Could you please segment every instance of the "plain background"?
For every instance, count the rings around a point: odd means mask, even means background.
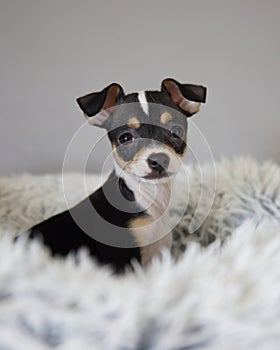
[[[138,91],[144,89],[158,89],[162,80],[167,77],[173,77],[180,81],[203,84],[208,87],[208,102],[193,120],[207,141],[216,159],[241,155],[251,155],[259,160],[272,159],[279,162],[279,135],[280,120],[279,116],[280,52],[280,0],[246,0],[138,1],[120,0],[116,1],[74,0],[0,0],[0,41],[1,45],[0,84],[1,125],[0,140],[1,175],[26,172],[37,173],[60,172],[66,149],[73,135],[85,120],[75,102],[75,98],[84,94],[102,89],[111,82],[119,82],[127,92]],[[103,130],[86,125],[85,134],[81,137],[72,153],[68,170],[79,170],[79,161],[89,142],[94,142],[104,135]],[[98,172],[110,148],[108,140],[104,139],[91,158],[87,169]],[[200,150],[202,140],[193,133],[190,137],[193,150]]]

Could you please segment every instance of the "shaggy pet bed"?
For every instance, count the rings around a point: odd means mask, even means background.
[[[172,209],[172,220],[178,221],[180,208],[186,208],[184,215],[174,229],[173,257],[166,252],[162,260],[155,259],[147,271],[136,265],[136,272],[129,272],[122,276],[113,276],[109,268],[98,266],[83,250],[77,257],[70,256],[66,259],[53,259],[39,241],[27,242],[24,235],[15,244],[12,239],[16,233],[66,208],[61,185],[61,175],[34,176],[28,175],[0,178],[0,350],[53,349],[65,350],[88,349],[124,350],[251,349],[280,349],[280,168],[271,162],[259,164],[249,159],[240,159],[232,161],[223,161],[216,165],[216,176],[207,165],[203,167],[187,167],[188,185],[179,174],[176,187],[179,191]],[[84,196],[80,185],[83,174],[67,174],[65,178],[68,201],[74,204]],[[90,174],[87,178],[88,189],[93,189],[100,185],[100,178]],[[182,188],[188,188],[187,197]]]

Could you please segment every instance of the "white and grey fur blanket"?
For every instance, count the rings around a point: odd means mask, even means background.
[[[28,243],[24,237],[13,244],[14,234],[66,208],[61,185],[61,175],[32,176],[28,175],[0,178],[0,350],[43,350],[47,349],[68,350],[126,350],[249,349],[280,349],[280,168],[271,162],[259,164],[252,160],[243,158],[216,164],[216,176],[208,166],[187,168],[188,185],[179,174],[177,181],[178,195],[171,211],[173,221],[182,205],[187,209],[181,221],[174,229],[173,257],[166,252],[162,260],[155,259],[147,272],[137,265],[135,273],[129,272],[123,276],[114,276],[108,268],[101,267],[89,258],[85,251],[81,251],[77,259],[70,255],[66,260],[51,258],[47,250],[37,241]],[[65,179],[68,198],[73,205],[85,195],[79,186],[83,174],[68,174]],[[100,185],[100,177],[88,175],[88,187],[92,190]],[[189,188],[187,198],[183,188]]]

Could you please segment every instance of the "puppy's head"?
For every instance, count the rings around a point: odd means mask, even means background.
[[[175,174],[179,169],[182,158],[186,152],[187,146],[187,118],[199,111],[200,103],[206,101],[206,87],[189,84],[181,84],[173,79],[165,79],[162,83],[160,91],[145,91],[125,95],[122,87],[118,84],[114,83],[99,92],[94,92],[77,99],[78,104],[91,124],[105,128],[111,141],[117,169],[146,180],[159,180]]]

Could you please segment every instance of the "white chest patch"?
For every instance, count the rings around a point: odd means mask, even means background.
[[[140,91],[138,94],[138,99],[144,112],[144,113],[148,115],[148,103],[146,98],[145,91]]]

